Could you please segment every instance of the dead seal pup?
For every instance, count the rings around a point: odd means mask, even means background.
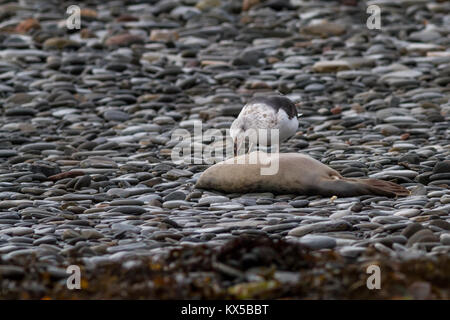
[[[228,193],[268,192],[290,194],[302,194],[346,197],[372,194],[391,197],[400,196],[406,196],[410,194],[407,189],[395,183],[376,179],[343,178],[338,172],[305,154],[289,153],[277,153],[269,154],[258,151],[232,158],[216,164],[204,171],[196,183],[196,188],[207,189],[212,189]],[[270,167],[279,168],[271,174],[262,174],[262,170]],[[278,166],[273,166],[273,162],[277,162]]]

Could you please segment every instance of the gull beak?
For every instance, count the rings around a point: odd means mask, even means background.
[[[244,145],[245,147],[245,139],[239,139],[238,141],[238,137],[236,137],[234,143],[234,151],[235,157],[239,155],[239,152],[243,146]]]

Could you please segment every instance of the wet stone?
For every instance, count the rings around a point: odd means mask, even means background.
[[[119,206],[112,209],[108,212],[119,212],[123,214],[139,215],[144,213],[148,211],[144,208],[139,206],[123,205],[125,206]]]
[[[230,200],[228,197],[222,196],[207,196],[209,197],[204,197],[200,199],[199,199],[198,203],[202,205],[208,205],[220,203],[227,202],[231,201]]]
[[[295,200],[288,203],[290,204],[290,205],[295,208],[300,208],[307,207],[309,203],[309,201],[307,200]]]
[[[334,238],[325,236],[315,235],[306,235],[302,237],[301,237],[299,241],[299,243],[313,250],[326,249],[332,249],[337,246],[336,245],[336,241]]]
[[[299,237],[311,233],[322,232],[339,231],[343,231],[351,229],[351,225],[344,221],[337,221],[335,222],[323,222],[313,223],[308,225],[300,226],[289,231],[289,235]]]
[[[439,237],[435,236],[432,231],[428,229],[424,229],[418,231],[411,236],[408,240],[407,245],[410,247],[417,243],[438,242],[439,242]]]
[[[163,204],[163,207],[169,209],[173,209],[185,207],[190,207],[191,205],[191,203],[187,201],[181,200],[173,200],[169,201],[165,201]]]
[[[107,110],[103,115],[103,116],[106,120],[113,121],[118,121],[123,122],[121,121],[126,121],[129,119],[129,115],[128,114],[118,110]]]

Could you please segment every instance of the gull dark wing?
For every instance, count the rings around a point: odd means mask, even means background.
[[[252,99],[248,104],[257,104],[255,103],[265,104],[269,106],[275,110],[278,113],[279,109],[283,109],[286,113],[290,119],[297,116],[297,110],[295,104],[289,99],[285,97],[281,96],[268,96],[266,97],[257,97]]]

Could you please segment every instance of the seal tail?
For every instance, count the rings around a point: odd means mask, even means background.
[[[388,181],[376,179],[356,179],[359,183],[363,183],[367,185],[371,191],[375,193],[375,194],[391,196],[410,196],[410,191],[404,187],[398,184]]]
[[[345,197],[363,195],[377,195],[391,197],[402,196],[406,196],[410,195],[409,190],[398,184],[391,182],[382,180],[374,179],[343,178],[342,178],[339,179],[324,181],[320,187],[323,193],[331,196],[333,195]]]

